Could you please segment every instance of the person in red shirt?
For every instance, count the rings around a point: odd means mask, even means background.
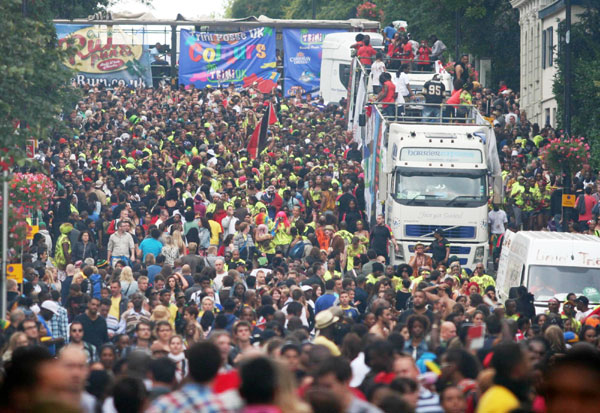
[[[396,33],[392,42],[388,45],[387,54],[388,58],[397,59],[391,61],[388,66],[390,70],[397,70],[400,66],[400,60],[396,60],[402,57],[403,48],[402,39],[399,33]]]
[[[357,55],[361,63],[366,66],[371,66],[372,62],[372,57],[376,55],[376,51],[370,44],[370,37],[366,35],[363,39],[364,45],[357,50]]]
[[[396,99],[396,87],[392,81],[389,73],[385,72],[380,75],[380,81],[382,88],[381,92],[378,94],[377,98],[378,102],[393,103],[391,104],[382,105],[384,115],[391,116],[395,115],[395,107],[394,103]]]
[[[357,51],[360,47],[364,46],[364,44],[363,40],[365,36],[362,34],[360,33],[355,36],[356,43],[355,43],[349,47],[352,49],[356,49]]]
[[[426,41],[424,39],[420,45],[418,52],[417,59],[418,59],[417,64],[419,71],[425,71],[431,68],[431,64],[430,59],[431,50],[428,46]]]
[[[592,185],[587,185],[584,190],[584,194],[579,196],[577,200],[577,207],[579,214],[579,225],[582,230],[586,230],[588,221],[593,218],[592,210],[598,201],[592,195]]]
[[[404,39],[403,49],[402,58],[403,56],[402,64],[406,63],[412,65],[414,59],[414,55],[412,45],[408,40],[409,39]]]

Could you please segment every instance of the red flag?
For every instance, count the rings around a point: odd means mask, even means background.
[[[247,147],[247,150],[251,159],[256,159],[267,146],[267,134],[268,126],[278,121],[275,112],[271,103],[269,103],[269,106],[266,111],[261,120],[257,125],[251,136],[250,140]]]
[[[269,107],[268,111],[269,115],[269,120],[268,124],[271,125],[272,125],[278,122],[278,119],[272,103],[269,103]]]

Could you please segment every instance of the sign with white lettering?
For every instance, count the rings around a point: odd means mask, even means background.
[[[402,148],[400,155],[400,160],[403,161],[430,162],[444,162],[467,163],[482,163],[482,155],[481,151],[474,149],[458,149],[436,148]]]

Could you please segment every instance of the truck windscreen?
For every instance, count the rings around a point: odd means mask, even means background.
[[[534,295],[536,300],[545,301],[553,297],[563,301],[568,293],[574,293],[578,296],[585,295],[592,302],[596,303],[600,302],[600,268],[556,266],[548,266],[532,265],[529,270],[529,281],[527,286],[529,291]]]
[[[469,173],[470,174],[451,173],[435,171],[430,172],[424,171],[415,172],[408,169],[397,169],[395,180],[395,200],[404,205],[421,205],[441,207],[472,207],[484,205],[487,201],[487,183],[485,174],[478,175]]]

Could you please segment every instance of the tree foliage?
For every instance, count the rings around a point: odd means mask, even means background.
[[[585,5],[585,11],[581,16],[581,21],[572,24],[571,35],[571,66],[572,70],[571,91],[571,132],[573,136],[584,136],[590,144],[592,157],[591,162],[595,168],[600,168],[600,126],[597,121],[600,117],[600,68],[597,63],[600,58],[600,6],[597,2],[588,0]],[[562,23],[558,30],[561,38],[561,46],[557,57],[558,69],[553,88],[556,97],[558,109],[558,124],[560,128],[564,128],[565,53],[564,42],[565,28]]]
[[[68,19],[85,18],[101,10],[104,10],[109,4],[109,0],[78,0],[74,1],[64,0],[51,0],[44,3],[49,5],[48,9],[52,14],[52,18]],[[35,2],[36,8],[41,2]]]
[[[0,44],[0,117],[0,148],[7,148],[16,159],[24,157],[25,142],[29,138],[46,139],[61,129],[60,115],[68,108],[72,108],[76,100],[76,92],[69,84],[72,73],[60,63],[70,51],[60,51],[56,46],[56,32],[51,20],[52,13],[45,7],[43,2],[36,2],[35,6],[27,8],[27,16],[23,15],[21,0],[1,0],[0,5],[0,36],[3,40]],[[14,126],[18,123],[22,126],[17,132]]]

